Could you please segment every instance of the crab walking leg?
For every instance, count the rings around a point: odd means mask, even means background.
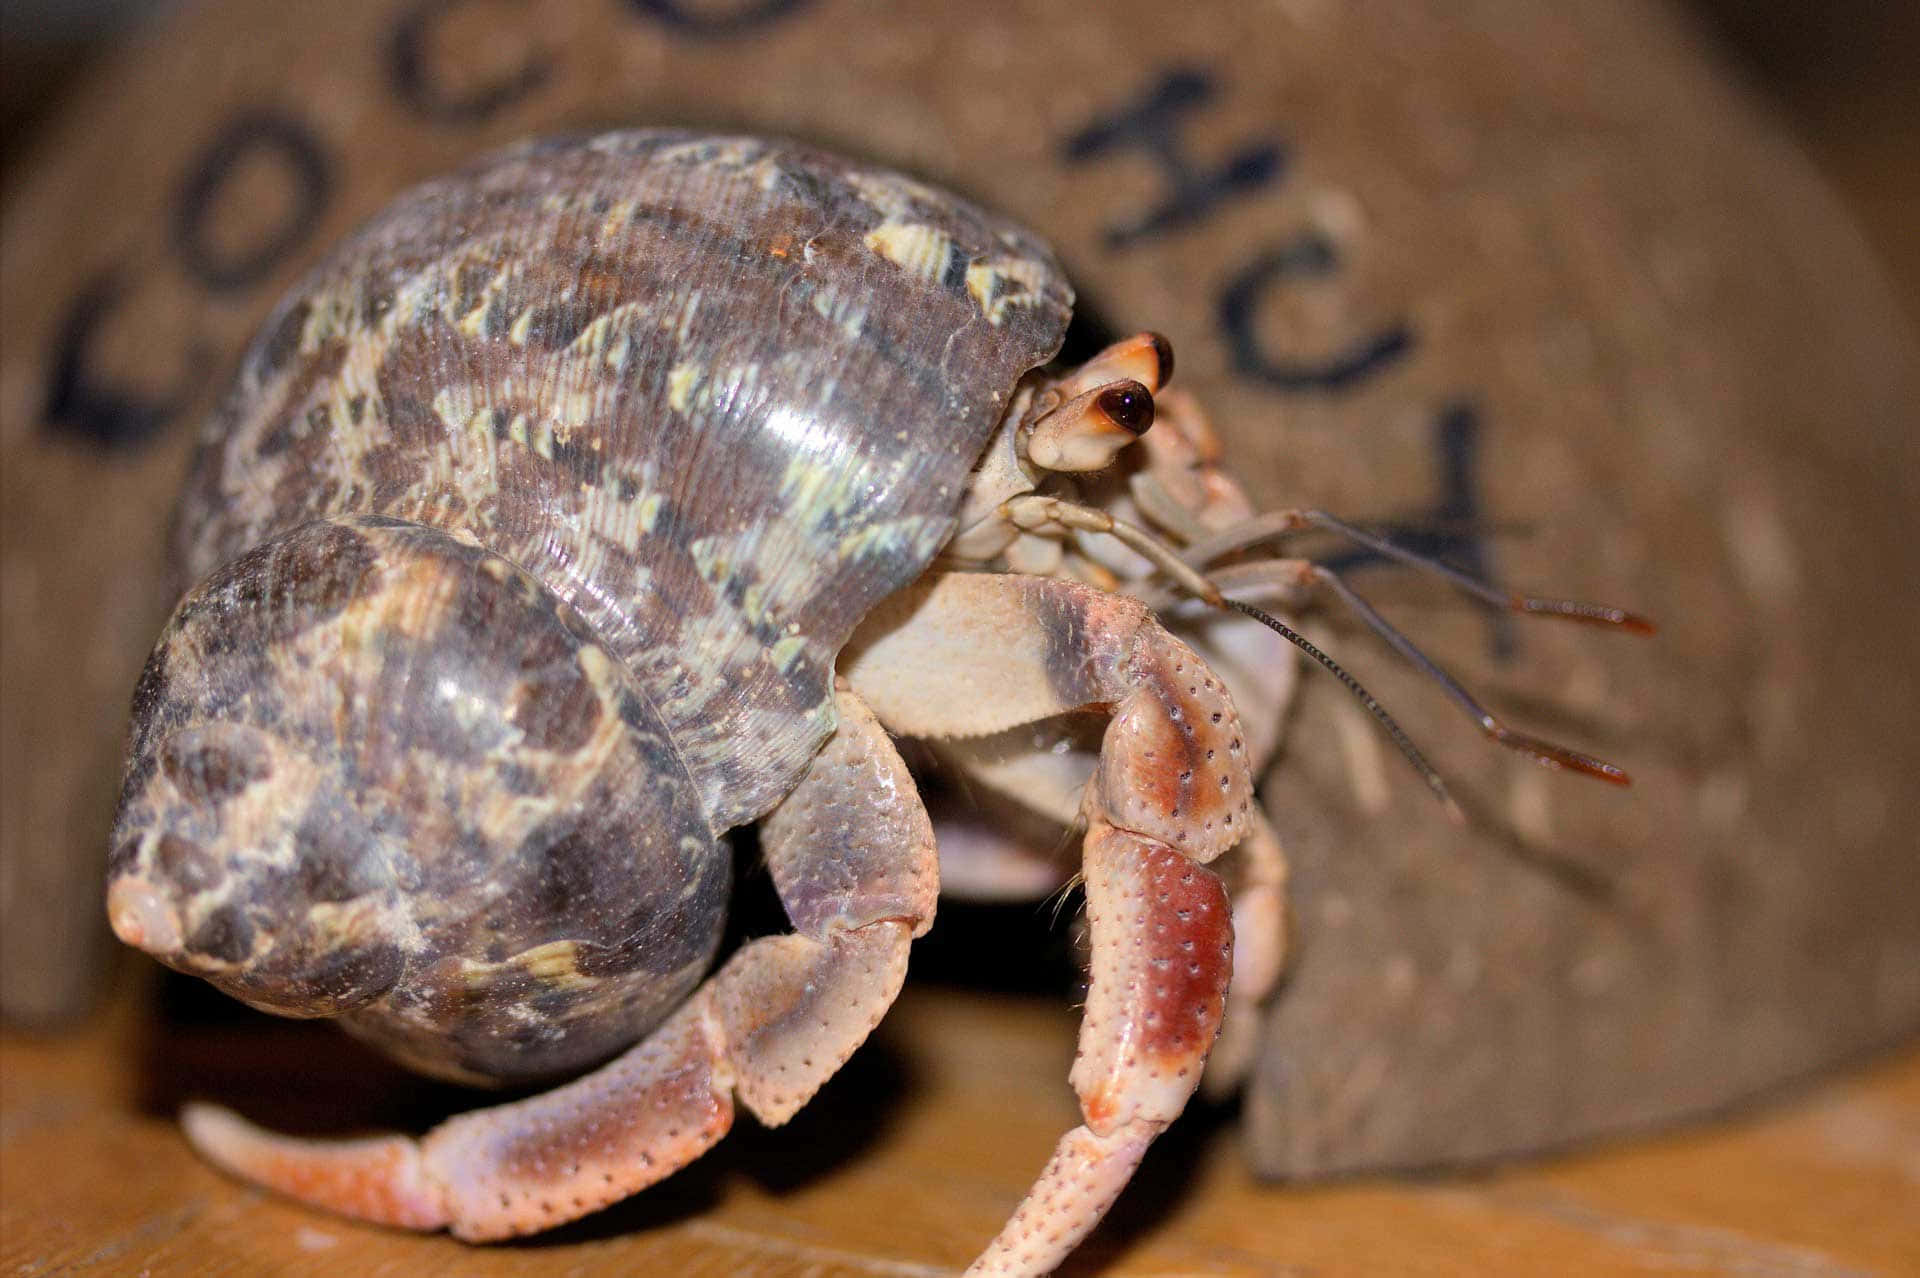
[[[1090,945],[1090,985],[1071,1082],[1080,1100],[1084,1123],[1067,1134],[1002,1231],[967,1271],[971,1276],[1045,1274],[1062,1261],[1108,1211],[1157,1135],[1181,1112],[1194,1089],[1221,1022],[1233,950],[1230,905],[1219,879],[1178,850],[1153,839],[1097,822],[1090,827],[1083,849]]]
[[[1042,1274],[1058,1264],[1104,1215],[1159,1132],[1179,1114],[1198,1082],[1221,1021],[1233,960],[1231,907],[1221,881],[1203,865],[1235,845],[1250,826],[1251,780],[1239,723],[1224,687],[1186,646],[1165,632],[1140,602],[1058,579],[959,573],[926,578],[869,620],[842,661],[847,677],[888,726],[903,733],[933,737],[991,732],[1081,707],[1112,709],[1097,767],[1081,802],[1089,825],[1083,853],[1091,940],[1089,993],[1072,1078],[1085,1122],[1065,1136],[1025,1199],[968,1273],[980,1275]]]
[[[837,690],[839,726],[798,786],[765,821],[763,842],[771,871],[797,932],[747,944],[646,1040],[602,1068],[550,1093],[452,1118],[418,1140],[392,1135],[345,1141],[300,1140],[266,1132],[215,1106],[194,1105],[182,1116],[189,1138],[206,1158],[243,1179],[336,1212],[405,1228],[448,1229],[467,1240],[484,1241],[536,1232],[587,1214],[651,1185],[700,1155],[730,1129],[735,1097],[764,1123],[784,1123],[841,1066],[880,1020],[903,984],[911,938],[930,926],[939,884],[931,826],[900,757],[870,711],[842,687]]]

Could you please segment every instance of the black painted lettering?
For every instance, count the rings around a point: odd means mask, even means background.
[[[812,0],[742,0],[738,3],[696,3],[691,0],[627,0],[632,9],[678,32],[699,36],[723,37],[746,33],[791,16],[806,7]]]
[[[1413,333],[1405,323],[1394,323],[1358,339],[1332,354],[1317,358],[1290,358],[1269,350],[1259,338],[1259,307],[1268,290],[1285,282],[1323,278],[1337,270],[1337,256],[1330,241],[1312,230],[1278,249],[1267,251],[1231,278],[1219,298],[1218,315],[1229,342],[1234,367],[1239,373],[1285,391],[1341,391],[1352,387],[1404,358],[1413,349]]]
[[[266,278],[312,232],[330,196],[331,166],[319,141],[299,119],[270,109],[259,109],[234,117],[201,153],[180,187],[173,219],[173,243],[189,275],[212,291],[225,292],[246,288]],[[212,223],[222,188],[249,162],[283,165],[292,182],[293,199],[285,214],[250,245],[239,251],[217,244]]]
[[[1406,519],[1372,527],[1377,532],[1411,551],[1438,559],[1482,581],[1495,582],[1493,557],[1487,538],[1479,483],[1480,417],[1472,403],[1456,402],[1444,406],[1435,420],[1432,439],[1440,487],[1438,498],[1429,508]],[[1488,648],[1494,661],[1510,662],[1518,647],[1513,615],[1490,604],[1480,603],[1489,620]],[[1372,551],[1356,550],[1322,562],[1341,574],[1362,564],[1384,561]]]
[[[88,367],[92,343],[128,286],[119,275],[107,271],[90,282],[70,301],[53,344],[41,419],[47,431],[109,449],[134,449],[157,437],[168,422],[190,403],[212,366],[211,352],[202,344],[195,344],[188,357],[187,367],[173,387],[157,394],[112,384],[96,376]]]
[[[445,17],[470,4],[473,0],[421,0],[403,12],[394,27],[388,47],[389,73],[396,96],[407,106],[426,119],[453,124],[480,124],[534,92],[550,78],[552,61],[538,51],[530,51],[517,67],[482,83],[455,85],[436,72],[432,52],[435,30]]]
[[[1068,141],[1064,151],[1068,161],[1083,162],[1124,147],[1145,150],[1158,164],[1166,180],[1166,197],[1136,219],[1107,227],[1104,238],[1111,248],[1198,223],[1223,201],[1277,181],[1285,165],[1285,150],[1276,142],[1263,142],[1244,147],[1217,166],[1195,162],[1186,152],[1179,133],[1183,119],[1215,98],[1217,88],[1208,73],[1194,69],[1175,69],[1129,105],[1087,127]]]

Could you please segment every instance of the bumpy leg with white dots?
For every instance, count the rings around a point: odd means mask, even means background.
[[[1238,843],[1251,825],[1252,784],[1241,729],[1226,690],[1190,649],[1166,633],[1139,602],[1058,579],[977,573],[933,575],[889,603],[862,627],[842,664],[847,679],[891,730],[912,736],[953,737],[989,733],[1079,709],[1111,711],[1098,765],[1082,802],[1088,829],[1082,859],[1089,919],[1091,982],[1071,1082],[1079,1097],[1084,1123],[1067,1134],[1002,1231],[967,1272],[979,1275],[1038,1275],[1055,1267],[1104,1216],[1159,1132],[1181,1111],[1198,1082],[1220,1025],[1232,966],[1232,908],[1220,880],[1203,865]]]

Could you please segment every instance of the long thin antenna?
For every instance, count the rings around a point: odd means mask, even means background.
[[[1646,635],[1656,632],[1652,620],[1626,609],[1580,601],[1530,595],[1498,589],[1438,559],[1406,548],[1318,509],[1296,509],[1268,512],[1188,547],[1180,557],[1197,568],[1221,557],[1275,538],[1315,529],[1335,534],[1378,555],[1441,577],[1464,592],[1500,608],[1520,614],[1570,620]]]
[[[1268,613],[1237,599],[1221,598],[1222,604],[1251,617],[1271,629],[1296,646],[1336,677],[1358,700],[1366,710],[1379,724],[1445,808],[1450,819],[1457,824],[1465,824],[1464,814],[1449,793],[1438,771],[1430,764],[1396,721],[1378,700],[1341,666],[1305,637]]]
[[[1284,637],[1340,680],[1382,728],[1457,824],[1465,819],[1440,776],[1384,706],[1349,673],[1304,636],[1267,612],[1222,593],[1220,585],[1202,570],[1208,561],[1286,534],[1316,528],[1333,532],[1382,555],[1436,573],[1477,597],[1529,614],[1569,618],[1646,634],[1654,628],[1645,618],[1620,608],[1510,594],[1487,585],[1435,559],[1402,548],[1317,510],[1289,510],[1260,515],[1177,553],[1145,529],[1098,509],[1048,495],[1025,494],[1008,499],[999,509],[1012,525],[1029,531],[1072,530],[1110,535],[1150,561],[1176,585],[1211,606],[1239,611]],[[1631,783],[1626,771],[1601,759],[1515,731],[1483,707],[1462,685],[1408,639],[1330,569],[1304,560],[1296,564],[1302,583],[1325,585],[1403,657],[1437,683],[1491,739],[1542,764],[1622,785]]]
[[[1474,720],[1488,737],[1533,759],[1544,766],[1577,772],[1618,785],[1629,785],[1631,778],[1622,768],[1598,758],[1515,731],[1483,707],[1457,680],[1430,658],[1330,569],[1315,565],[1314,575],[1403,657],[1435,682]]]

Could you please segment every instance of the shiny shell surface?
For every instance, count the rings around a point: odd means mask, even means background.
[[[705,974],[722,936],[733,858],[712,834],[666,728],[627,670],[593,638],[578,612],[509,561],[441,531],[373,515],[307,522],[222,564],[176,608],[135,690],[127,773],[108,868],[122,894],[119,924],[164,960],[267,1012],[327,1017],[420,1071],[469,1083],[552,1077],[616,1053],[670,1013]]]
[[[416,521],[474,541],[526,571],[573,607],[653,701],[715,833],[763,814],[791,786],[832,726],[830,684],[837,650],[871,606],[918,575],[951,533],[967,476],[1023,374],[1059,348],[1073,297],[1047,246],[1024,231],[931,187],[789,143],[650,131],[530,144],[408,193],[320,264],[271,319],[199,446],[177,529],[176,557],[192,583],[264,540],[316,517],[357,513]]]

